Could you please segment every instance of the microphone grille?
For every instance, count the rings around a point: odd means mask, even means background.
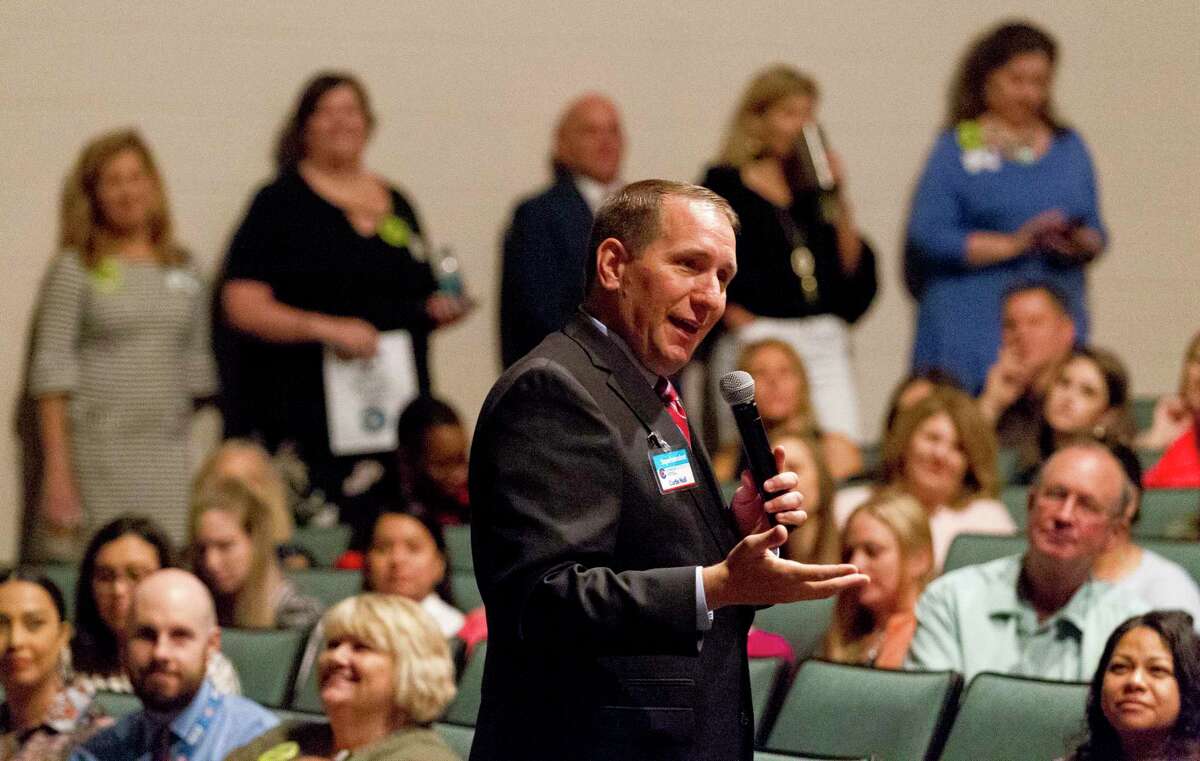
[[[749,403],[753,401],[755,396],[755,381],[748,372],[738,370],[727,373],[720,379],[719,386],[721,395],[730,406]]]

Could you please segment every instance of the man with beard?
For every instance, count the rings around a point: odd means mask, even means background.
[[[130,632],[121,658],[135,692],[145,708],[95,736],[75,751],[71,761],[168,761],[184,757],[190,761],[217,761],[279,723],[275,716],[249,699],[219,694],[205,678],[207,661],[220,647],[220,632],[211,595],[194,575],[178,569],[164,569],[145,578],[135,590],[129,622]]]

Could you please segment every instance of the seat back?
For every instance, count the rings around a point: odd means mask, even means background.
[[[1045,681],[984,672],[976,676],[969,685],[947,739],[941,761],[976,761],[983,758],[1046,759],[1066,757],[1082,737],[1088,684]]]
[[[278,708],[285,707],[303,645],[306,640],[306,632],[299,630],[259,630],[223,628],[221,634],[221,649],[236,668],[245,696],[267,707]]]
[[[1132,525],[1132,533],[1135,537],[1146,538],[1176,538],[1181,539],[1194,536],[1197,518],[1200,514],[1200,489],[1150,489],[1142,493],[1139,521]]]
[[[469,759],[475,728],[445,723],[434,723],[434,729],[454,752],[462,759]]]
[[[362,592],[362,575],[359,571],[318,568],[287,572],[288,576],[295,585],[298,592],[318,599],[324,607],[328,608],[346,598]]]
[[[101,690],[96,692],[94,700],[104,711],[108,715],[115,719],[119,719],[142,710],[142,705],[138,696],[128,693],[120,693]]]
[[[1007,509],[1018,529],[1023,530],[1028,522],[1028,497],[1029,487],[1022,485],[1008,485],[1001,490],[1001,500]]]
[[[831,622],[835,598],[776,605],[756,611],[754,624],[757,628],[780,635],[787,639],[798,659],[805,659],[817,652],[824,634]]]
[[[452,570],[472,571],[474,567],[471,543],[470,525],[450,525],[443,527],[442,531],[446,548],[448,567]]]
[[[318,527],[314,526],[298,528],[293,533],[292,541],[312,554],[318,567],[332,567],[334,563],[349,547],[352,536],[352,530],[349,525],[340,524],[329,527]]]
[[[487,642],[480,642],[474,649],[458,682],[458,691],[456,697],[447,708],[443,718],[444,722],[471,727],[475,726],[481,702],[483,677],[487,646]]]
[[[772,699],[787,668],[787,662],[781,658],[751,658],[749,662],[749,671],[752,703],[755,720],[755,738],[762,737],[774,708]]]
[[[66,620],[74,620],[76,591],[79,578],[79,564],[67,563],[46,563],[26,566],[24,570],[43,576],[54,583],[60,590],[64,599]]]
[[[943,570],[943,574],[970,565],[975,565],[1008,556],[1023,553],[1027,545],[1027,541],[1024,535],[1006,536],[967,533],[957,535],[953,540],[947,554]]]
[[[811,660],[800,667],[766,742],[765,749],[776,752],[825,755],[874,756],[882,761],[916,761],[935,758],[948,723],[947,718],[959,691],[961,680],[955,672],[913,672],[882,670]]]

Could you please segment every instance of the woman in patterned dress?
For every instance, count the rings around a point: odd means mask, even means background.
[[[64,188],[60,232],[61,253],[53,261],[42,292],[30,376],[30,396],[36,399],[43,461],[39,506],[41,531],[52,537],[70,538],[61,554],[77,558],[84,539],[96,528],[134,506],[160,523],[177,542],[183,539],[187,513],[188,471],[186,444],[194,399],[212,394],[216,380],[209,346],[207,290],[185,253],[175,242],[162,180],[146,143],[135,131],[105,133],[85,147]]]

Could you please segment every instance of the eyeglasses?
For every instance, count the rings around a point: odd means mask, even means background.
[[[1108,520],[1111,516],[1111,511],[1090,495],[1073,492],[1063,485],[1049,485],[1041,488],[1036,494],[1035,500],[1057,506],[1064,502],[1074,493],[1075,499],[1074,505],[1079,510],[1080,514],[1089,520]]]

